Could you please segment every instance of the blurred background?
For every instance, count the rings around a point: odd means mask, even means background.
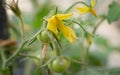
[[[109,68],[115,68],[120,67],[120,20],[113,22],[110,25],[107,20],[108,19],[104,20],[98,28],[95,35],[94,42],[91,46],[90,49],[90,65],[93,66],[101,66]],[[64,11],[70,6],[74,3],[78,1],[83,1],[81,0],[19,0],[19,6],[22,12],[22,16],[25,24],[24,30],[25,29],[27,37],[26,38],[31,36],[40,29],[43,23],[43,21],[42,19],[48,16],[54,12],[56,5],[58,8],[60,13]],[[76,59],[81,60],[81,53],[82,47],[79,51],[80,47],[78,42],[72,45],[68,43],[69,42],[63,39],[63,41],[61,42],[65,42],[63,45],[63,54],[73,58]],[[87,31],[92,32],[92,27],[94,27],[94,23],[96,23],[97,22],[95,18],[88,13],[89,14],[82,15],[79,14],[77,13],[75,8],[74,8],[68,12],[70,13],[74,13],[76,18],[79,15],[80,15],[80,18],[84,17],[82,21],[86,22],[84,26]],[[120,0],[97,0],[97,4],[95,7],[95,9],[97,13],[97,15],[100,15],[107,14],[109,9],[109,5],[114,1],[120,3]],[[19,31],[19,27],[18,26],[19,22],[11,10],[7,9],[7,13],[9,22]],[[36,48],[31,48],[32,46],[29,48],[31,52],[28,53],[30,53],[34,52],[33,55],[39,54],[37,50],[42,50],[38,47],[42,46],[37,44],[39,43],[37,42],[32,45]],[[10,30],[11,38],[17,40],[19,44],[19,37],[11,28]],[[29,67],[28,69],[28,64],[29,66],[30,67],[34,67],[29,64],[33,64],[33,62],[30,63],[28,63],[22,66],[27,66],[27,68],[23,71],[29,71],[24,75],[29,75],[30,71],[31,71]],[[75,29],[77,33],[75,34],[80,34],[81,37],[82,35],[82,30],[79,28],[76,29],[74,28]],[[90,3],[90,1],[88,0],[82,0],[88,3]],[[81,66],[76,67],[77,63],[74,67],[79,70],[79,67]],[[7,3],[11,2],[9,1],[11,0],[6,0]],[[20,63],[25,60],[26,59],[24,59],[20,61]],[[19,73],[15,75],[20,75],[20,72],[18,72]],[[82,4],[79,4],[75,6],[79,6]],[[17,70],[15,71],[16,73],[17,71]],[[27,60],[30,61],[32,60]]]

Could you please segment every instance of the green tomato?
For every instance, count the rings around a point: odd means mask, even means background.
[[[39,55],[37,55],[35,56],[39,59],[34,59],[34,64],[37,66],[39,66],[43,63],[41,63],[43,58]],[[50,56],[46,55],[46,57],[44,58],[44,62],[45,64],[48,60],[49,62]]]
[[[38,33],[37,39],[44,43],[49,43],[50,41],[50,39],[48,35],[47,30],[43,30],[39,35]]]
[[[34,59],[34,63],[36,66],[40,66],[41,65],[41,61],[40,63],[41,59],[40,55],[36,55],[37,58],[39,58],[39,61],[38,59]]]
[[[64,57],[58,56],[60,57],[57,57],[47,66],[55,72],[59,72],[58,73],[64,72],[70,67],[70,63],[69,60]]]

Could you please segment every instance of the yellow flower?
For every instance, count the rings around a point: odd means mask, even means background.
[[[65,24],[61,21],[64,20],[72,16],[72,14],[57,14],[53,16],[48,19],[47,18],[48,23],[47,26],[47,30],[50,30],[51,31],[57,36],[59,32],[58,31],[58,30],[62,32],[66,39],[70,41],[72,44],[74,42],[76,37],[75,33],[72,29],[65,25],[63,25]]]
[[[77,10],[78,10],[80,14],[84,14],[89,12],[96,17],[97,17],[96,13],[94,9],[95,4],[96,6],[96,1],[95,0],[91,0],[91,5],[90,6],[78,7],[77,6]]]

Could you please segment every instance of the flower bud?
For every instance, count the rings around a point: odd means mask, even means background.
[[[84,37],[85,37],[88,44],[91,45],[92,44],[94,40],[93,41],[93,37],[90,33],[86,32],[85,31]]]
[[[21,15],[21,12],[18,5],[18,0],[16,2],[13,0],[12,1],[9,5],[8,3],[8,5],[14,14],[18,17],[22,16]]]

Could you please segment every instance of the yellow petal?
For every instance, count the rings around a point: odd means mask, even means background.
[[[77,7],[76,9],[78,10],[80,14],[84,14],[90,11],[88,10],[91,8],[87,7]]]
[[[51,24],[53,23],[48,23],[47,27],[47,31],[48,30],[52,31],[56,36],[58,33],[56,25]]]
[[[96,18],[97,16],[95,10],[92,8],[90,10],[91,14],[95,16]]]
[[[95,0],[91,0],[91,5],[93,8],[96,4],[96,1]]]
[[[59,20],[63,20],[71,17],[73,14],[57,14],[56,16]]]
[[[58,20],[59,26],[58,24],[58,29],[62,32],[66,39],[72,43],[75,41],[76,37],[75,33],[72,29],[67,26],[64,25],[62,21]]]
[[[57,25],[57,21],[54,16],[52,17],[49,19],[48,18],[47,30],[48,30],[52,31],[56,36],[58,34]]]
[[[65,27],[61,30],[66,39],[72,43],[75,41],[76,37],[75,33],[72,29],[67,26],[63,26]]]

